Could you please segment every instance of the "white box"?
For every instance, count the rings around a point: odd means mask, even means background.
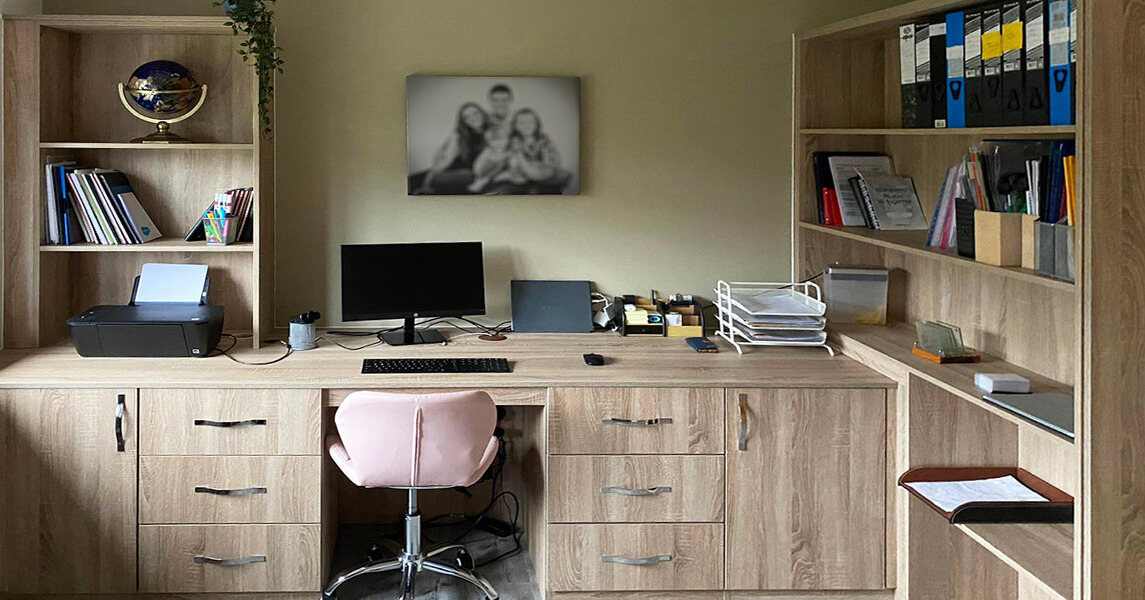
[[[997,392],[1006,393],[1015,393],[1022,394],[1029,393],[1030,389],[1029,380],[1016,374],[1004,374],[975,373],[975,386],[987,393],[993,393]]]

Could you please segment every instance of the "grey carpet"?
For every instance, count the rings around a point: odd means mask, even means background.
[[[527,551],[476,569],[496,588],[502,600],[533,600],[539,597],[534,567]],[[384,534],[403,540],[401,528],[384,525],[344,525],[340,528],[334,556],[332,574],[365,563],[368,549]],[[345,583],[338,591],[337,600],[391,600],[396,597],[400,586],[400,574],[366,575]],[[423,571],[417,579],[417,598],[427,600],[484,600],[484,595],[465,582]],[[480,530],[468,535],[463,541],[474,560],[478,562],[515,548],[512,538],[500,538]],[[448,541],[463,533],[465,528],[426,528],[427,536],[438,542]],[[452,556],[441,556],[442,562],[452,562]],[[435,544],[427,540],[423,542],[427,550]]]

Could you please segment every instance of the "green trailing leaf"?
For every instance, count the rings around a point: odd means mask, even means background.
[[[276,0],[234,0],[229,20],[226,25],[231,27],[234,35],[244,35],[248,38],[239,44],[241,48],[238,52],[245,63],[252,63],[258,76],[259,86],[258,108],[265,135],[272,135],[270,107],[274,92],[273,79],[275,72],[281,73],[283,61],[278,55],[282,48],[276,45],[273,19],[274,11],[270,8]],[[213,5],[217,7],[223,6],[223,0],[214,0]]]

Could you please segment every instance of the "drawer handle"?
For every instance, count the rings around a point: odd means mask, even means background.
[[[672,424],[672,418],[658,418],[642,420],[636,420],[605,418],[601,423],[608,425],[616,425],[634,427],[652,427],[661,425]]]
[[[738,451],[747,451],[748,421],[747,394],[740,394],[738,398],[738,402],[740,418],[740,425],[738,441]]]
[[[232,559],[223,559],[201,555],[195,555],[193,558],[195,564],[206,564],[227,567],[240,566],[258,563],[263,563],[267,562],[267,557],[262,555],[251,556]]]
[[[613,494],[627,496],[638,496],[642,497],[655,496],[663,494],[671,493],[672,488],[668,486],[661,486],[647,489],[635,489],[619,487],[603,487],[599,489],[602,494]]]
[[[222,428],[254,426],[263,425],[267,425],[267,419],[253,419],[238,421],[215,421],[203,419],[195,419],[193,423],[196,426],[205,426]]]
[[[119,394],[117,397],[114,428],[118,452],[125,452],[126,441],[123,434],[123,419],[126,408],[126,398],[124,394]]]
[[[195,486],[194,492],[200,494],[207,494],[223,496],[242,496],[256,494],[267,494],[267,488],[263,487],[255,487],[239,489],[220,489],[203,486]]]
[[[616,556],[601,556],[602,562],[609,563],[636,566],[652,566],[657,564],[672,561],[671,555],[658,555],[645,558],[632,558]]]

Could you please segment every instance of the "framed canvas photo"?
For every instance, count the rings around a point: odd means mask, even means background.
[[[580,189],[580,79],[576,77],[467,77],[411,76],[407,78],[408,191],[410,195],[577,195]]]

